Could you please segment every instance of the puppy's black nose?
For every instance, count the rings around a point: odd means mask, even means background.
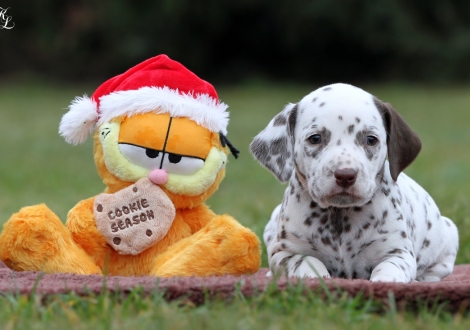
[[[344,168],[346,169],[339,169],[334,172],[334,176],[336,179],[336,184],[340,186],[346,188],[351,186],[355,183],[357,176],[357,171],[354,170],[349,168]]]

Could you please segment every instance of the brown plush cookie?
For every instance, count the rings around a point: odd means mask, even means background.
[[[106,239],[109,245],[121,254],[129,254],[136,255],[155,244],[166,235],[175,217],[175,209],[173,204],[164,192],[147,178],[142,178],[134,184],[114,194],[108,194],[104,193],[97,196],[94,201],[94,213],[96,226]]]

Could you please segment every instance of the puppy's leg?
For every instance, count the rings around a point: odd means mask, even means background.
[[[263,236],[264,241],[266,246],[268,247],[274,240],[272,240],[276,237],[277,233],[277,221],[279,213],[281,208],[281,204],[276,207],[272,213],[271,218],[267,224],[264,231]]]
[[[263,237],[267,248],[270,271],[266,274],[271,277],[273,273],[279,275],[285,275],[291,277],[310,277],[314,278],[321,277],[330,277],[329,272],[321,261],[314,257],[297,254],[283,250],[283,244],[276,240],[278,229],[278,221],[281,205],[278,205],[274,210],[268,223],[265,228]]]
[[[399,255],[393,255],[389,256],[376,266],[373,271],[371,275],[370,281],[375,282],[400,282],[407,283],[412,281],[416,276],[416,262],[415,258],[411,256],[411,254],[406,251],[400,249],[396,249]]]
[[[279,204],[274,210],[272,213],[271,217],[265,228],[263,235],[264,242],[266,246],[268,251],[270,250],[269,248],[271,244],[275,241],[274,238],[276,237],[277,233],[277,221],[279,213],[281,209],[281,204]],[[271,277],[272,276],[272,272],[270,271],[265,275]],[[271,257],[269,251],[268,254],[268,262],[270,261]]]
[[[438,281],[452,273],[458,249],[459,244],[458,239],[458,231],[454,223],[449,219],[445,217],[441,217],[441,219],[445,224],[440,232],[440,233],[445,239],[446,249],[444,249],[435,262],[430,265],[421,275],[417,277],[417,281],[430,282],[434,282]]]
[[[315,278],[321,277],[330,278],[330,274],[323,263],[315,257],[295,254],[285,251],[280,251],[273,255],[270,261],[270,269],[276,274],[285,275],[289,277],[297,277],[302,278],[306,277]]]
[[[455,254],[448,254],[442,258],[426,270],[422,275],[417,278],[417,281],[424,282],[437,282],[448,275],[452,273],[456,256]]]

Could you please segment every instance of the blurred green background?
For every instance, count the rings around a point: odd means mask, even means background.
[[[281,201],[284,187],[250,156],[248,146],[252,139],[287,102],[295,102],[314,89],[335,82],[352,83],[391,103],[418,133],[423,141],[423,151],[407,172],[435,198],[443,214],[453,219],[460,229],[461,248],[458,257],[458,263],[470,263],[469,209],[470,133],[468,129],[470,96],[470,1],[338,0],[233,0],[163,0],[159,1],[127,0],[78,1],[40,0],[16,1],[0,0],[0,5],[11,18],[12,29],[0,29],[0,167],[0,225],[22,206],[45,202],[64,220],[69,209],[78,201],[100,193],[104,187],[94,168],[91,140],[77,147],[69,146],[58,134],[58,125],[70,102],[77,95],[90,94],[105,80],[152,56],[163,53],[180,62],[215,86],[221,100],[230,106],[231,120],[228,137],[242,152],[239,160],[230,159],[225,180],[218,191],[208,202],[217,213],[230,213],[260,236],[273,208]]]

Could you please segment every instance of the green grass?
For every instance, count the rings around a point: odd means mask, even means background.
[[[137,288],[126,295],[107,292],[101,294],[81,297],[72,293],[45,297],[40,295],[22,296],[5,295],[1,297],[0,322],[2,329],[65,329],[69,327],[76,329],[248,329],[374,329],[382,330],[393,329],[468,329],[470,321],[463,310],[453,314],[446,310],[446,306],[424,301],[411,310],[396,305],[392,294],[385,302],[377,302],[359,295],[351,298],[344,294],[318,290],[305,290],[301,284],[292,285],[280,293],[273,284],[263,293],[247,299],[239,291],[230,301],[218,300],[208,300],[205,304],[197,306],[184,299],[173,302],[167,302],[159,291],[146,296],[141,289]]]
[[[136,290],[128,296],[105,294],[80,298],[72,294],[43,297],[35,295],[31,297],[8,295],[0,296],[0,327],[22,329],[63,328],[72,326],[76,328],[159,328],[298,329],[317,327],[363,329],[468,329],[470,318],[466,311],[450,314],[444,306],[422,307],[415,310],[395,306],[392,299],[386,304],[379,304],[360,297],[351,298],[341,295],[325,300],[315,293],[300,293],[299,288],[294,287],[281,294],[274,289],[249,299],[237,294],[230,303],[217,300],[198,307],[183,301],[166,303],[159,292],[145,297]],[[0,85],[0,142],[0,224],[6,222],[11,214],[25,206],[44,202],[64,220],[69,209],[81,200],[100,193],[104,187],[94,167],[91,139],[83,145],[72,147],[58,135],[58,126],[65,109],[73,98],[84,93],[91,94],[96,86],[64,86],[36,81],[27,83],[14,83]],[[420,136],[423,142],[423,149],[419,157],[406,171],[433,196],[444,215],[454,220],[460,231],[460,248],[456,263],[470,263],[470,233],[465,229],[470,227],[470,187],[468,178],[470,171],[470,131],[468,127],[470,116],[470,87],[424,87],[408,85],[372,85],[363,87],[378,97],[393,104]],[[272,175],[254,161],[247,149],[251,140],[286,103],[297,101],[316,87],[309,86],[255,84],[251,86],[218,88],[219,98],[230,106],[231,117],[228,138],[242,152],[238,160],[230,157],[226,177],[218,191],[208,202],[215,212],[231,214],[244,225],[253,229],[260,238],[272,210],[281,200],[285,186],[278,183]],[[262,267],[267,266],[264,252]]]

